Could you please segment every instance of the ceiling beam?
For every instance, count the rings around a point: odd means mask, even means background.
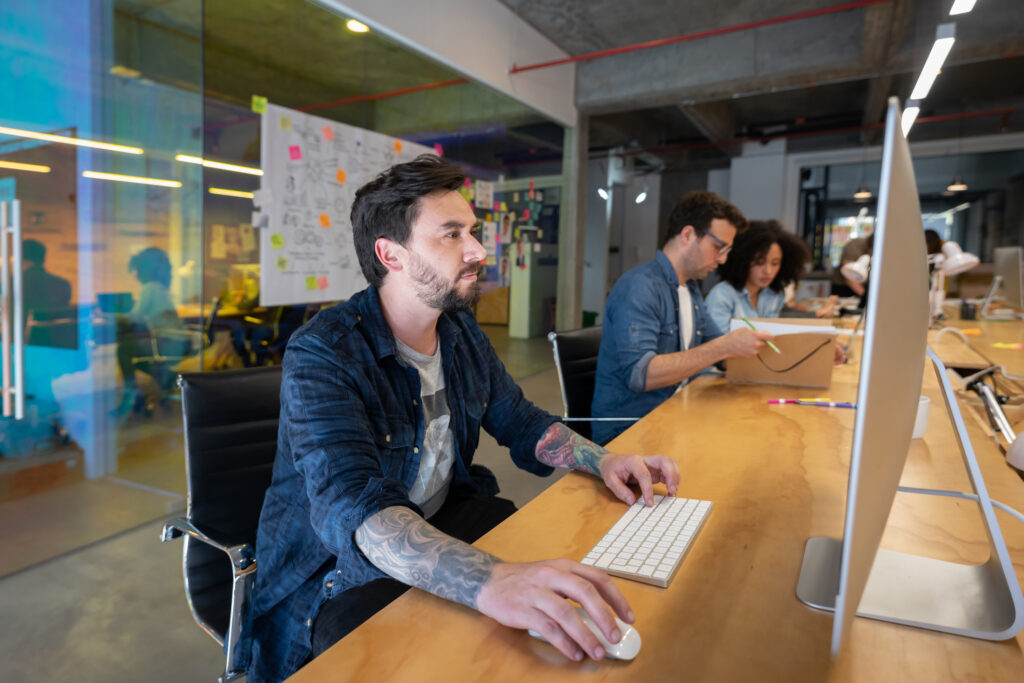
[[[718,143],[733,139],[736,131],[736,115],[733,107],[729,101],[719,101],[699,104],[680,104],[679,108],[689,121],[711,142]],[[738,156],[742,150],[737,145],[720,145],[719,149],[730,157]]]
[[[893,93],[894,77],[888,70],[905,38],[911,14],[912,0],[898,0],[894,3],[871,7],[866,11],[862,42],[863,63],[866,68],[875,70],[879,75],[869,81],[869,87],[862,116],[862,125],[866,126],[881,121],[884,115],[887,99]],[[870,145],[877,144],[882,132],[874,128],[862,131],[860,138],[862,144]]]

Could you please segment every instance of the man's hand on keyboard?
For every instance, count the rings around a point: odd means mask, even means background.
[[[601,659],[605,654],[594,634],[587,628],[568,598],[578,602],[600,628],[609,642],[618,642],[620,636],[609,606],[627,623],[633,623],[634,616],[624,596],[604,572],[567,559],[558,559],[531,563],[499,563],[493,566],[492,573],[477,594],[476,608],[505,626],[535,630],[570,659],[580,661],[585,653],[595,659]]]
[[[634,484],[639,486],[644,503],[649,506],[653,504],[653,484],[661,482],[665,484],[669,495],[674,497],[677,492],[680,477],[678,468],[674,460],[665,456],[645,456],[608,453],[600,460],[600,473],[606,485],[618,498],[630,506],[637,500],[629,485]]]

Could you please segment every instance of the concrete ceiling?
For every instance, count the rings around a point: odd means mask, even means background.
[[[652,148],[666,162],[721,161],[738,152],[740,139],[774,135],[795,136],[793,145],[803,150],[877,142],[880,131],[869,127],[883,121],[886,96],[907,97],[931,46],[938,23],[956,21],[957,40],[945,68],[922,107],[921,117],[955,115],[1013,107],[1012,114],[977,117],[951,123],[918,123],[911,139],[920,140],[1024,130],[1024,3],[1019,0],[980,0],[972,13],[951,18],[946,15],[953,0],[880,0],[874,4],[578,62],[577,101],[580,111],[591,115],[591,151],[623,146]],[[839,0],[671,0],[500,0],[515,13],[573,56],[696,33],[725,29],[838,6]]]

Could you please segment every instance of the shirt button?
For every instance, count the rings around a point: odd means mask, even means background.
[[[357,321],[361,321],[361,315],[358,315],[357,313]]]
[[[390,443],[391,439],[390,433],[385,436],[385,441],[388,443]]]
[[[416,406],[418,405],[418,403],[417,399],[413,399],[412,402],[413,405]]]
[[[419,448],[414,446],[413,451],[414,453],[418,454],[419,452]]]
[[[325,585],[327,588],[331,588],[333,585],[333,580],[328,580]]]
[[[311,624],[312,622],[311,618],[308,618],[306,624],[307,628],[311,628]]]

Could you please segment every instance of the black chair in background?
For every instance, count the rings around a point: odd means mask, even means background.
[[[187,517],[169,520],[164,524],[161,537],[164,542],[184,535],[183,567],[186,596],[196,622],[226,650],[226,664],[221,681],[228,681],[245,675],[244,667],[235,662],[240,631],[255,576],[254,543],[265,491],[269,487],[276,448],[280,405],[281,367],[268,367],[182,375],[179,379],[183,412],[188,495]]]
[[[575,431],[586,438],[591,438],[591,423],[595,421],[612,421],[616,422],[637,421],[638,417],[615,417],[595,418],[591,416],[591,404],[594,392],[598,352],[600,346],[602,329],[599,325],[570,331],[558,332],[549,332],[548,338],[552,345],[561,390],[564,409],[563,422],[574,423],[570,425]]]

